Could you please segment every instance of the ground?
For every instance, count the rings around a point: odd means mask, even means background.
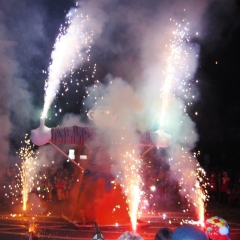
[[[1,208],[0,223],[0,238],[4,240],[23,239],[27,239],[28,231],[27,225],[31,223],[36,224],[37,228],[35,235],[39,240],[48,239],[53,239],[57,240],[64,239],[80,239],[78,240],[92,239],[94,230],[93,225],[82,225],[77,228],[76,226],[67,220],[64,216],[69,214],[68,207],[68,203],[65,201],[54,201],[46,202],[41,207],[38,214],[34,214],[29,210],[24,212],[21,205],[10,206],[9,208]],[[165,212],[161,211],[153,214],[144,213],[140,218],[137,232],[146,240],[154,239],[155,234],[159,228],[166,227],[170,228],[173,230],[180,226],[180,222],[184,219],[193,218],[190,214],[179,211],[169,211]],[[226,204],[221,204],[209,203],[206,209],[206,219],[216,215],[221,217],[228,221],[231,231],[231,240],[240,240],[240,207],[232,207]],[[103,226],[99,225],[100,229],[105,238],[109,240],[117,239],[124,231],[132,231],[131,226],[128,225],[124,226]]]

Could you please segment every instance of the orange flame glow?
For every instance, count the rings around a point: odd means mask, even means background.
[[[34,223],[35,222],[30,222],[28,228],[29,233],[35,233],[38,227],[38,224]]]

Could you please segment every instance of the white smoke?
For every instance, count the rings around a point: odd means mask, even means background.
[[[112,83],[105,88],[101,87],[101,91],[106,93],[103,98],[115,109],[119,115],[119,127],[126,126],[133,130],[139,129],[143,131],[149,130],[153,125],[160,122],[162,106],[161,91],[166,77],[167,59],[169,52],[170,41],[174,39],[173,32],[177,29],[184,25],[188,26],[190,39],[198,36],[201,32],[201,19],[207,5],[207,1],[202,1],[196,5],[189,1],[184,1],[180,3],[173,1],[170,5],[168,1],[162,1],[158,5],[155,1],[154,11],[148,5],[148,8],[141,7],[142,1],[137,4],[134,1],[128,4],[114,4],[109,1],[105,1],[102,5],[103,9],[109,9],[107,22],[108,28],[97,43],[113,54],[118,56],[110,66],[112,73],[131,83],[133,87],[131,92],[129,92],[119,86],[119,78],[112,79]],[[180,65],[172,64],[175,69],[174,78],[168,96],[168,104],[166,110],[166,122],[163,128],[173,136],[173,143],[169,150],[170,166],[173,178],[179,180],[184,178],[182,187],[186,190],[182,194],[194,195],[193,189],[195,182],[195,171],[196,163],[194,158],[190,152],[195,146],[198,136],[195,124],[187,114],[187,107],[195,101],[193,94],[196,94],[195,86],[190,86],[189,83],[194,77],[198,64],[198,55],[200,50],[198,45],[188,42],[186,38],[181,46],[181,53],[179,57],[184,60]],[[121,24],[126,28],[120,33],[112,36],[115,40],[105,37],[113,34],[115,27]],[[139,140],[134,134],[126,137],[132,140],[136,146]],[[121,160],[124,149],[119,147],[118,155],[114,152]],[[137,51],[135,60],[132,55],[126,51]],[[137,109],[130,106],[135,104],[136,95],[138,100]],[[125,40],[126,44],[119,44],[119,38]],[[113,136],[113,139],[119,140],[118,136]],[[137,156],[141,149],[137,149]],[[190,94],[193,89],[194,93]],[[124,20],[120,18],[124,16]],[[120,121],[124,119],[124,123]]]
[[[164,72],[166,65],[166,50],[174,30],[174,26],[170,18],[177,22],[185,18],[189,25],[189,37],[204,36],[202,30],[202,15],[207,7],[214,1],[144,1],[121,1],[115,2],[108,0],[103,1],[87,0],[79,2],[79,6],[69,12],[76,21],[69,27],[69,33],[79,28],[85,33],[93,33],[92,42],[88,44],[77,45],[74,39],[66,39],[68,33],[61,38],[57,40],[52,57],[52,66],[57,72],[53,74],[54,81],[59,81],[64,74],[71,73],[71,67],[81,64],[84,57],[88,57],[89,52],[85,54],[83,50],[89,50],[89,45],[96,46],[103,61],[106,71],[112,74],[114,83],[106,88],[107,93],[105,97],[119,113],[119,126],[134,127],[139,130],[146,131],[159,121],[161,109],[160,89],[164,78]],[[1,107],[0,118],[2,126],[0,151],[2,161],[7,161],[9,148],[9,134],[13,134],[15,141],[19,141],[19,135],[26,130],[30,120],[39,115],[37,107],[33,107],[30,88],[28,83],[36,83],[30,86],[39,88],[38,79],[25,80],[26,72],[32,77],[32,71],[39,73],[40,66],[36,67],[33,58],[40,55],[42,50],[38,41],[46,41],[43,24],[46,16],[41,5],[29,6],[24,2],[14,1],[10,2],[6,0],[0,4],[5,11],[0,11],[0,86],[0,97]],[[167,123],[164,128],[173,136],[173,144],[169,156],[171,156],[171,170],[178,180],[194,169],[195,165],[189,150],[195,147],[198,137],[195,124],[187,114],[187,104],[193,101],[184,97],[185,93],[174,84],[174,91],[170,93],[173,98],[169,103]],[[193,77],[198,63],[199,46],[193,44],[191,51],[187,43],[188,54],[188,75],[185,87]],[[219,12],[228,12],[228,17],[233,11],[234,7],[233,2],[216,1]],[[51,87],[49,86],[47,94],[49,98],[48,108],[59,87],[59,82]],[[213,25],[210,39],[211,43],[215,42],[221,33],[221,29]],[[81,124],[78,119],[69,117],[63,120],[62,125]],[[17,63],[14,50],[18,44],[23,51],[17,57],[22,61]],[[39,156],[42,161],[56,157],[48,154],[49,150],[44,148],[46,155]],[[44,90],[37,92],[38,106],[41,101],[40,97]],[[5,27],[6,16],[14,22]],[[10,119],[10,112],[11,108],[13,113],[14,124]],[[226,22],[219,21],[218,25],[225,27]],[[59,56],[57,43],[63,52]],[[82,23],[87,15],[89,20]],[[193,177],[189,186],[193,185]],[[75,55],[82,52],[83,56]],[[24,75],[22,69],[27,69]],[[184,159],[189,159],[187,165]],[[73,56],[69,53],[72,48]],[[136,140],[134,134],[131,139]],[[177,77],[182,78],[182,73]],[[19,22],[13,20],[17,18]]]
[[[10,101],[6,101],[6,99],[10,99],[11,93],[11,78],[12,80],[11,68],[7,62],[11,62],[11,60],[10,56],[8,56],[7,52],[10,51],[13,46],[11,46],[11,42],[4,42],[0,40],[0,86],[1,84],[0,93],[0,100],[1,104],[0,115],[0,120],[3,127],[0,134],[1,141],[0,148],[1,157],[1,161],[6,163],[8,159],[9,149],[9,136],[11,128],[11,125],[9,121],[10,115],[11,103]]]

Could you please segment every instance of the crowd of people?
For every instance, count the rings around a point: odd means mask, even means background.
[[[53,194],[55,194],[57,200],[62,201],[60,200],[65,200],[69,199],[69,193],[72,188],[74,184],[76,179],[73,173],[70,172],[69,169],[65,168],[59,168],[55,171],[48,170],[45,179],[40,181],[40,186],[36,186],[32,191],[32,192],[36,192],[38,196],[47,201],[51,201],[53,197]]]
[[[79,176],[77,176],[73,169],[62,165],[60,165],[53,168],[46,168],[38,172],[37,178],[35,175],[33,186],[31,192],[36,194],[40,198],[45,201],[52,201],[53,199],[57,201],[64,201],[69,199],[69,194]],[[216,203],[227,204],[234,206],[240,206],[240,174],[232,171],[223,169],[219,170],[206,168],[206,178],[208,182],[208,193],[211,201]],[[176,199],[181,197],[179,193],[179,186],[178,182],[171,179],[170,170],[162,165],[157,170],[155,167],[155,174],[151,175],[151,177],[146,177],[145,191],[147,192],[147,187],[150,191],[149,195],[153,194],[153,202],[160,204],[172,202],[177,202]],[[1,200],[0,204],[4,204],[3,199],[6,199],[6,185],[10,190],[10,198],[14,196],[13,192],[15,192],[15,196],[20,196],[22,187],[21,182],[21,175],[17,166],[13,166],[8,168],[4,167],[0,167],[0,188]],[[173,231],[167,228],[162,228],[156,233],[155,240],[165,240],[176,239],[181,240],[180,236],[177,230]],[[139,234],[128,232],[126,232],[119,237],[119,240],[142,240],[143,238]],[[151,186],[155,187],[154,191],[151,190]],[[203,235],[198,239],[205,239]],[[8,202],[12,202],[12,200],[7,199]]]
[[[65,200],[69,199],[69,193],[78,177],[76,176],[71,168],[67,168],[60,165],[53,168],[48,168],[40,171],[33,181],[33,186],[31,191],[35,193],[44,200],[50,201],[54,198],[59,201]],[[180,200],[179,187],[178,182],[171,179],[169,169],[161,166],[153,173],[155,174],[146,174],[144,190],[149,201],[150,208],[162,206],[165,208],[169,206],[171,208]],[[208,192],[210,201],[217,203],[228,204],[232,206],[240,206],[240,174],[225,169],[221,170],[210,169],[206,168],[206,178],[208,182]],[[21,194],[22,188],[21,179],[21,175],[17,166],[13,166],[9,167],[0,167],[0,188],[1,204],[4,202],[13,202],[8,199],[19,197]]]
[[[229,169],[217,169],[206,167],[202,169],[204,170],[205,174],[203,183],[204,187],[207,186],[206,189],[208,193],[209,201],[216,203],[224,204],[234,206],[240,206],[240,172]],[[155,168],[155,173],[151,175],[151,177],[147,174],[145,178],[145,193],[148,194],[148,198],[151,199],[151,194],[153,201],[149,202],[151,208],[153,203],[155,208],[173,209],[180,206],[175,204],[181,202],[184,206],[181,195],[179,191],[181,188],[177,180],[172,178],[171,177],[171,172],[170,168],[161,165]]]
[[[207,177],[209,181],[208,190],[209,196],[211,201],[216,203],[229,204],[232,206],[240,206],[240,173],[235,173],[229,170],[217,170],[213,169],[209,171],[207,171]]]
[[[31,193],[35,193],[40,199],[47,201],[52,201],[53,199],[58,201],[67,200],[69,199],[69,194],[71,190],[76,182],[77,178],[71,168],[65,167],[61,165],[51,168],[47,168],[43,169],[34,175],[31,182],[27,181],[30,186],[28,188]],[[21,198],[22,194],[23,184],[21,172],[21,169],[19,170],[18,166],[11,166],[7,168],[4,167],[0,168],[0,197],[1,201],[0,204],[14,204],[21,203]]]
[[[166,210],[167,209],[172,209],[179,207],[177,202],[180,202],[181,198],[180,192],[179,191],[180,187],[177,180],[171,178],[170,172],[169,169],[164,169],[164,168],[160,166],[160,167],[156,168],[154,173],[144,175],[144,189],[146,199],[148,199],[149,207],[150,210],[161,210],[161,208]]]
[[[160,228],[157,232],[154,238],[154,240],[187,240],[185,239],[192,240],[208,240],[207,234],[202,230],[194,226],[180,226],[180,227],[174,230],[174,231],[169,228]],[[120,240],[143,240],[144,238],[136,232],[132,232],[126,231],[117,239]],[[102,240],[105,238],[97,238]]]

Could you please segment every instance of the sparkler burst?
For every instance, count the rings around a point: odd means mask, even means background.
[[[172,111],[177,107],[172,106],[179,102],[181,111],[183,112],[178,114],[188,116],[187,110],[187,106],[192,105],[192,100],[194,99],[194,95],[192,95],[192,87],[189,82],[193,69],[190,68],[189,63],[193,66],[192,62],[196,62],[198,55],[193,56],[192,52],[196,53],[190,40],[189,31],[189,23],[184,19],[179,23],[172,19],[169,20],[175,25],[175,29],[172,33],[172,38],[166,46],[167,51],[166,66],[164,73],[164,81],[160,90],[161,106],[161,111],[159,123],[160,128],[164,128],[168,123],[169,128],[171,124]],[[204,203],[207,199],[207,192],[204,188],[206,181],[204,183],[203,171],[196,159],[190,151],[195,139],[195,132],[192,126],[188,125],[186,130],[175,129],[175,132],[180,131],[176,135],[176,143],[173,144],[172,149],[174,149],[171,153],[172,155],[169,161],[173,177],[178,180],[180,189],[179,190],[183,198],[185,209],[182,210],[187,213],[193,209],[198,213],[198,224],[203,224],[204,220]],[[182,129],[184,124],[190,123],[189,118],[182,117],[181,119],[176,119],[181,121],[180,125]],[[185,134],[182,137],[180,133]],[[184,123],[184,118],[187,121]]]
[[[196,181],[195,188],[197,200],[196,205],[198,208],[198,210],[199,222],[202,227],[204,224],[205,205],[205,202],[209,200],[208,189],[207,191],[208,185],[208,179],[207,179],[205,170],[200,166],[199,162],[196,162]]]
[[[123,155],[122,170],[121,181],[121,185],[127,198],[127,202],[129,207],[129,214],[131,221],[133,230],[135,231],[137,227],[137,221],[139,212],[138,211],[139,204],[141,200],[142,191],[141,190],[143,182],[140,174],[141,172],[141,161],[136,154],[134,150],[127,152]]]
[[[28,231],[34,233],[35,233],[38,227],[38,223],[37,225],[34,221],[30,221],[28,225]]]
[[[195,175],[196,179],[194,188],[192,189],[195,194],[195,195],[191,196],[194,207],[196,207],[197,212],[199,221],[189,220],[184,220],[181,222],[195,225],[198,225],[202,227],[204,227],[204,223],[205,205],[205,201],[206,203],[209,199],[208,190],[207,192],[208,183],[208,179],[207,179],[205,170],[201,167],[198,161],[196,161],[196,170]]]
[[[85,28],[85,22],[90,21],[89,17],[82,14],[76,9],[70,11],[66,17],[66,21],[64,25],[60,27],[60,33],[58,36],[54,45],[54,49],[51,55],[52,62],[51,63],[48,70],[48,79],[45,84],[45,98],[43,112],[41,116],[45,118],[48,110],[59,88],[60,83],[63,78],[68,74],[73,74],[75,68],[83,62],[90,60],[90,55],[93,32],[88,32]]]
[[[181,91],[185,94],[184,97],[187,98],[189,93],[185,86],[190,75],[189,72],[189,68],[187,62],[189,54],[186,45],[189,44],[190,38],[189,33],[189,29],[188,27],[189,23],[185,23],[184,19],[181,24],[171,19],[169,19],[174,23],[176,28],[173,32],[173,37],[170,41],[170,43],[166,45],[167,50],[166,63],[166,68],[164,72],[164,78],[162,86],[160,90],[161,104],[160,127],[163,128],[167,120],[168,113],[169,103],[172,98],[176,97],[175,94],[180,91]]]
[[[31,145],[31,142],[29,138],[28,140],[28,134],[26,134],[24,143],[26,144],[25,147],[21,147],[18,154],[19,154],[20,159],[22,160],[22,164],[20,170],[22,188],[23,206],[23,210],[26,210],[28,197],[28,193],[31,192],[32,188],[34,184],[33,179],[34,181],[34,174],[36,170],[36,161],[38,153],[33,150],[33,145]]]

